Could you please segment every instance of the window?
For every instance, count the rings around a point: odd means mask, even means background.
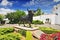
[[[58,13],[55,14],[58,15]]]

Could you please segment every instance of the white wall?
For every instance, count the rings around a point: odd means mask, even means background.
[[[46,19],[49,18],[51,22],[51,24],[55,24],[55,16],[57,16],[52,14],[50,15],[44,15],[33,17],[33,20],[40,20],[44,22],[45,24]]]
[[[57,5],[53,7],[55,8],[52,8],[56,10],[53,10],[53,13],[56,14],[57,13],[59,15],[56,15],[55,20],[55,24],[60,24],[60,4]],[[57,6],[57,10],[56,8]]]
[[[55,19],[56,22],[54,23],[59,24],[60,24],[60,11],[57,16],[56,14],[56,21]]]

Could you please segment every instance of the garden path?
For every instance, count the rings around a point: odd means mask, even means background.
[[[45,33],[39,30],[34,30],[36,31],[32,31],[32,35],[39,39],[40,39],[41,34],[43,33],[43,34]]]

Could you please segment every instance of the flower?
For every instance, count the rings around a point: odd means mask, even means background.
[[[47,35],[48,34],[41,34],[40,39],[41,40],[47,40],[47,37],[46,39]]]
[[[60,40],[60,32],[56,33],[50,34],[41,34],[40,39],[41,40]]]

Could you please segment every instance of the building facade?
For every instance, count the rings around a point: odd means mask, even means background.
[[[60,26],[60,4],[59,4],[55,6],[54,6],[52,10],[52,14],[42,15],[34,17],[33,16],[33,20],[40,20],[44,22],[44,23],[55,24],[59,24]]]

